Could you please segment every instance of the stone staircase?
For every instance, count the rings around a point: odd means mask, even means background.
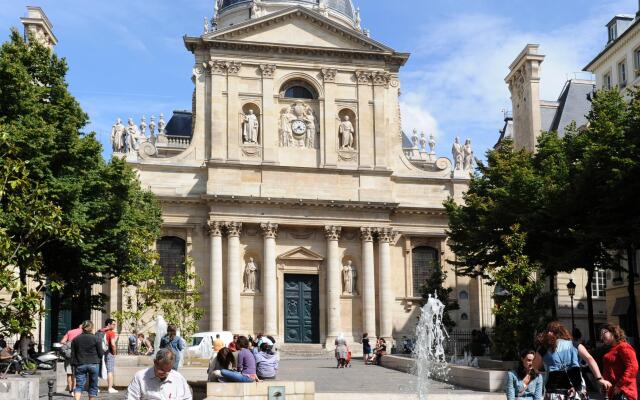
[[[299,344],[285,343],[280,345],[278,350],[280,354],[281,359],[329,359],[334,357],[334,352],[325,350],[321,344]]]

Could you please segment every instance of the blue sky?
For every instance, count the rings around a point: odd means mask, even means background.
[[[556,99],[566,79],[578,71],[603,48],[606,40],[605,24],[617,13],[635,13],[639,4],[633,0],[393,0],[354,0],[361,9],[363,27],[370,29],[372,37],[400,51],[413,53],[401,73],[403,130],[410,132],[413,128],[437,135],[437,155],[448,157],[454,136],[471,139],[477,157],[496,142],[502,122],[502,109],[510,109],[510,99],[504,80],[510,63],[527,43],[540,43],[540,52],[547,56],[542,66],[541,97],[547,100]],[[108,133],[116,118],[140,117],[163,112],[167,118],[174,109],[190,109],[192,85],[190,78],[194,59],[182,44],[182,35],[201,35],[203,17],[213,14],[213,0],[156,0],[152,1],[110,0],[0,0],[0,39],[6,41],[11,26],[18,26],[28,4],[41,6],[51,21],[58,39],[57,54],[66,58],[69,65],[68,81],[71,91],[91,118],[87,131],[94,130],[108,150]]]

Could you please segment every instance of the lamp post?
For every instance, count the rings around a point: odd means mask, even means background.
[[[575,295],[576,284],[575,283],[574,284],[572,279],[571,278],[569,282],[566,286],[571,300],[571,312],[572,330],[575,329],[574,311],[573,300],[573,299]]]

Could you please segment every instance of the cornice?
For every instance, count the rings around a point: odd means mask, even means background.
[[[283,171],[291,171],[315,173],[333,173],[353,175],[356,174],[371,175],[391,177],[394,171],[389,169],[384,170],[366,169],[346,169],[334,167],[315,167],[293,166],[264,163],[256,163],[250,164],[246,163],[230,162],[208,160],[206,164],[207,167],[212,167],[232,169],[254,169],[259,166],[262,170]]]
[[[289,198],[263,197],[224,195],[207,195],[201,195],[202,200],[210,202],[233,204],[268,205],[302,206],[309,206],[323,208],[350,209],[358,209],[394,210],[398,207],[398,203],[386,202],[345,201],[335,200],[301,199]]]
[[[447,217],[448,215],[445,208],[430,208],[410,207],[406,207],[400,206],[394,210],[392,214],[405,215],[421,215],[438,216],[442,216]]]
[[[319,58],[334,57],[355,59],[360,60],[378,60],[397,67],[398,69],[405,64],[409,57],[409,53],[379,52],[374,52],[362,50],[333,48],[327,48],[314,46],[292,45],[231,40],[213,39],[202,40],[202,38],[184,37],[185,44],[188,49],[193,52],[200,48],[222,50],[236,50],[253,54],[273,55],[275,57],[281,57],[284,55],[293,55],[298,56],[302,55],[311,56],[315,56]]]

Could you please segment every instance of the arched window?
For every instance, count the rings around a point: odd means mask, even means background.
[[[302,80],[293,80],[285,83],[282,87],[281,92],[282,96],[286,98],[303,99],[315,99],[318,97],[315,89],[311,85],[306,82]]]
[[[412,267],[413,289],[413,296],[417,297],[422,295],[421,289],[430,275],[431,275],[438,264],[438,253],[436,249],[426,246],[421,246],[413,249],[412,254]]]
[[[168,289],[177,289],[176,285],[173,283],[173,279],[176,273],[183,271],[185,256],[185,247],[186,243],[182,238],[167,236],[160,238],[157,242],[157,249],[160,255],[159,262],[162,269],[162,273],[164,280],[163,288]]]
[[[460,317],[461,320],[468,320],[468,314],[464,313],[462,313]]]
[[[466,291],[462,290],[459,294],[459,299],[462,300],[468,300],[468,293]]]

